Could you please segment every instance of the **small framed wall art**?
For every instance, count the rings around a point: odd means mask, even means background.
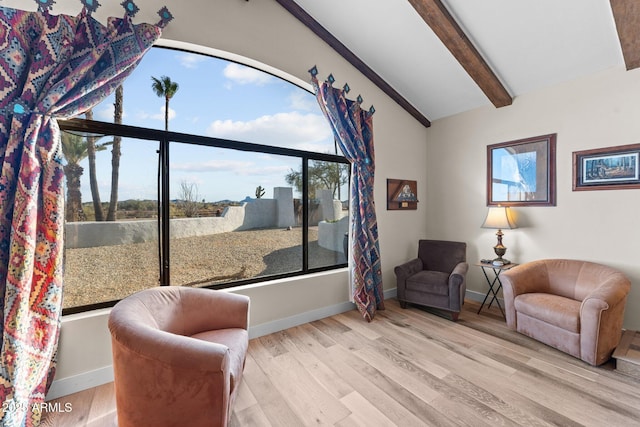
[[[627,189],[636,189],[640,188],[639,162],[640,158],[640,144],[625,145],[573,152],[573,191]]]
[[[417,198],[417,181],[396,179],[387,179],[387,210],[416,210],[418,201]]]

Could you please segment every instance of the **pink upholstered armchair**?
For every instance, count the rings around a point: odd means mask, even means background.
[[[600,365],[608,360],[621,338],[624,312],[627,296],[630,289],[630,281],[624,274],[612,268],[595,263],[575,260],[557,259],[548,259],[526,263],[506,271],[500,276],[502,281],[507,324],[510,328],[578,358],[592,365]]]
[[[109,319],[112,343],[116,401],[119,427],[226,426],[242,376],[248,344],[249,297],[220,291],[175,286],[151,288],[137,293],[120,301],[112,310]]]

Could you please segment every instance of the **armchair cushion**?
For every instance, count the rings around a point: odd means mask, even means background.
[[[449,294],[449,282],[450,274],[438,271],[429,271],[423,270],[414,274],[407,278],[406,285],[407,289],[445,296]],[[431,286],[424,287],[426,282]]]
[[[525,314],[531,317],[536,317],[550,324],[572,332],[579,333],[580,329],[580,318],[579,314],[580,306],[580,302],[567,298],[555,295],[542,293],[528,293],[520,296],[514,303],[517,312]]]

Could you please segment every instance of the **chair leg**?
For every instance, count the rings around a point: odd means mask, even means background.
[[[407,302],[405,301],[399,300],[400,307],[403,309],[406,309],[407,307]]]
[[[459,315],[461,313],[457,312],[451,312],[452,316],[452,320],[454,321],[458,321]]]

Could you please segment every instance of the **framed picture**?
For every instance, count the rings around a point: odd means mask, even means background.
[[[626,145],[581,151],[573,152],[573,191],[596,190],[623,189],[640,188],[639,162],[640,158],[640,144]]]
[[[387,210],[416,210],[418,201],[417,198],[417,181],[394,179],[387,179]]]
[[[556,172],[555,168],[556,158],[556,134],[550,134],[541,136],[512,141],[487,146],[487,206],[556,206]]]

